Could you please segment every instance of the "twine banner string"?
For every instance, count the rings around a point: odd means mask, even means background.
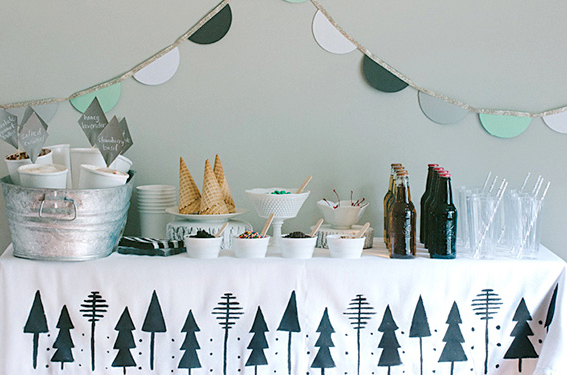
[[[208,21],[218,13],[228,4],[230,0],[223,0],[214,8],[202,18],[191,28],[169,45],[147,59],[121,75],[83,90],[74,93],[67,97],[61,98],[52,98],[37,100],[19,102],[2,105],[0,107],[6,109],[40,105],[56,103],[70,100],[105,88],[121,82],[133,76],[139,71],[165,55],[186,40],[204,25]]]
[[[541,117],[563,112],[567,110],[566,106],[554,109],[536,113],[522,111],[504,110],[497,110],[481,108],[477,108],[458,100],[446,96],[429,89],[421,87],[412,80],[397,70],[375,55],[357,41],[342,28],[330,15],[317,0],[310,0],[312,3],[342,35],[354,45],[358,50],[395,76],[416,90],[440,99],[475,113],[523,117]]]
[[[395,76],[416,90],[445,101],[475,113],[523,117],[541,117],[559,113],[567,110],[566,106],[550,110],[535,113],[522,111],[506,110],[498,110],[474,107],[468,104],[426,88],[422,87],[375,55],[370,51],[358,42],[341,27],[330,15],[317,0],[310,0],[313,5],[320,11],[335,28],[361,52]],[[218,13],[228,4],[230,0],[222,0],[219,4],[208,13],[196,24],[172,43],[147,59],[121,75],[83,90],[74,93],[67,97],[59,98],[52,98],[37,100],[18,102],[0,105],[0,108],[9,109],[30,106],[35,106],[56,103],[70,100],[105,88],[121,82],[131,77],[139,71],[165,55],[186,40],[198,30],[208,21]]]

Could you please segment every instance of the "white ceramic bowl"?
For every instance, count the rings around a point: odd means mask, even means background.
[[[280,244],[281,244],[281,250],[283,258],[302,259],[307,259],[312,258],[316,243],[318,237],[298,238],[288,238],[282,237]]]
[[[114,170],[109,168],[83,164],[81,167],[78,189],[93,189],[113,187],[123,185],[125,184],[129,176],[127,173]]]
[[[333,258],[356,259],[361,257],[362,252],[365,240],[365,237],[359,238],[340,238],[345,235],[338,234],[333,235],[327,235],[327,242],[331,257]]]
[[[368,204],[364,204],[361,206],[352,206],[350,200],[341,200],[338,208],[332,208],[336,203],[332,202],[328,202],[321,200],[316,203],[324,217],[324,220],[328,223],[335,229],[349,229],[360,220]]]
[[[18,170],[21,185],[26,187],[39,188],[65,189],[67,184],[67,176],[68,170],[65,165],[53,164],[27,164],[19,167]]]
[[[292,192],[297,191],[297,187],[292,189],[275,187],[277,188],[257,188],[245,191],[249,199],[254,205],[258,215],[261,217],[266,218],[273,212],[275,218],[294,218],[311,192],[309,190],[299,194],[292,193],[290,194],[271,194],[274,190],[283,191],[281,190]]]
[[[184,242],[187,252],[187,253],[190,258],[205,259],[217,258],[219,254],[223,237],[213,238],[199,238],[188,236],[184,236]]]
[[[244,238],[232,237],[232,248],[236,257],[239,258],[265,258],[269,243],[270,237],[271,236],[267,236],[263,238]]]
[[[9,174],[14,185],[20,185],[20,181],[19,177],[18,168],[23,165],[32,164],[31,159],[12,160],[8,160],[8,158],[14,155],[19,154],[23,154],[26,152],[23,151],[6,156],[5,161],[6,162]],[[45,148],[42,150],[46,150],[46,154],[38,157],[35,164],[53,164],[53,155],[50,149]]]

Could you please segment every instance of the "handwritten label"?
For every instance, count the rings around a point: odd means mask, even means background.
[[[42,121],[34,111],[28,118],[26,122],[22,124],[21,130],[18,138],[20,146],[29,156],[32,162],[34,164],[41,151],[43,146],[47,140],[48,134],[44,126]]]
[[[17,121],[17,117],[3,109],[0,109],[0,138],[14,147],[18,149],[18,142]]]
[[[126,118],[124,118],[120,120],[119,125],[120,129],[121,129],[125,144],[123,148],[119,153],[124,154],[133,144],[133,143],[129,130],[126,120]]]
[[[85,111],[78,121],[80,126],[86,135],[92,147],[96,144],[98,135],[99,135],[108,123],[107,119],[96,96],[89,106]]]
[[[107,166],[108,167],[120,154],[125,145],[124,137],[117,118],[114,116],[97,137],[96,145],[101,152]]]

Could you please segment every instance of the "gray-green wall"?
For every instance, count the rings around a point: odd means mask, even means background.
[[[229,33],[218,43],[204,46],[185,41],[180,47],[181,64],[175,77],[161,86],[149,87],[130,79],[122,83],[122,98],[109,115],[126,116],[136,145],[127,154],[138,172],[137,184],[178,184],[178,157],[183,156],[197,183],[201,184],[204,162],[219,153],[237,206],[252,210],[243,217],[257,228],[263,225],[243,192],[250,187],[297,186],[311,174],[311,196],[295,219],[285,221],[284,230],[304,230],[321,216],[314,203],[323,197],[334,198],[332,189],[337,189],[345,199],[351,190],[372,203],[365,215],[380,235],[382,225],[382,198],[387,187],[390,162],[402,162],[410,172],[413,198],[418,201],[424,189],[427,162],[437,162],[452,172],[454,186],[482,184],[488,172],[508,179],[512,187],[520,185],[528,171],[552,182],[546,201],[541,242],[566,260],[567,167],[566,136],[550,130],[539,117],[533,120],[527,131],[513,139],[499,139],[486,133],[474,112],[455,125],[439,125],[428,120],[419,108],[416,91],[410,88],[394,94],[382,93],[368,86],[361,74],[362,53],[355,51],[346,55],[335,55],[322,50],[312,37],[311,24],[316,8],[308,1],[297,5],[280,0],[231,0],[233,22]],[[558,0],[538,2],[500,1],[399,1],[395,2],[320,0],[335,20],[365,47],[420,85],[478,107],[538,112],[566,105],[566,1]],[[112,1],[3,1],[0,16],[0,103],[64,96],[121,74],[175,40],[217,4],[218,0],[146,2],[132,0]],[[50,124],[49,144],[70,143],[78,148],[89,144],[76,122],[80,114],[64,101]],[[0,248],[5,248],[10,241],[3,205],[0,201]],[[127,230],[136,235],[138,222],[133,206]],[[12,153],[11,147],[1,142],[0,153]],[[0,174],[7,175],[5,164],[1,164]]]

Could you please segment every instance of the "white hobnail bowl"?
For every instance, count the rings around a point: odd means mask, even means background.
[[[262,238],[246,238],[232,237],[232,248],[236,258],[265,258],[268,247],[270,236],[266,236]]]
[[[364,204],[360,206],[352,206],[350,200],[341,200],[339,207],[333,208],[337,203],[320,200],[317,205],[324,217],[325,222],[331,225],[335,229],[349,229],[360,220],[368,204]]]
[[[333,235],[327,235],[327,244],[332,258],[355,259],[360,258],[362,253],[363,248],[365,241],[365,237],[359,238],[339,238],[345,235],[338,234]]]
[[[188,256],[191,258],[202,259],[208,259],[217,258],[221,249],[222,237],[206,238],[200,238],[188,236],[184,236],[184,244],[186,248]]]
[[[290,238],[282,237],[280,244],[281,244],[281,250],[283,258],[300,259],[307,259],[312,258],[316,243],[318,237],[298,238]]]
[[[273,212],[275,218],[295,218],[304,202],[309,195],[310,191],[305,191],[299,194],[292,193],[290,194],[269,194],[275,190],[292,192],[297,191],[297,188],[289,189],[275,187],[277,188],[257,188],[245,191],[250,200],[253,204],[259,216],[266,218]]]

